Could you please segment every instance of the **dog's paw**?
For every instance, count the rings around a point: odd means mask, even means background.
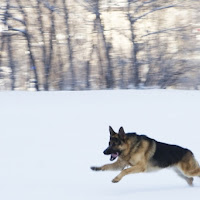
[[[118,176],[116,177],[111,181],[114,183],[116,183],[120,181],[121,180]]]
[[[189,186],[193,186],[193,178],[191,177],[192,178],[187,178],[187,182]]]
[[[101,169],[101,167],[91,167],[91,170],[96,171],[100,171]]]

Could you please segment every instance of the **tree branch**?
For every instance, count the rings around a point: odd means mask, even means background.
[[[132,19],[132,23],[134,23],[140,19],[154,12],[165,9],[169,8],[176,7],[177,4],[173,4],[175,5],[171,5],[162,7],[155,8],[148,12],[138,17]]]
[[[140,37],[145,37],[151,35],[163,33],[166,33],[170,31],[179,31],[189,26],[188,24],[187,26],[179,27],[171,28],[158,31],[149,33],[142,36]]]

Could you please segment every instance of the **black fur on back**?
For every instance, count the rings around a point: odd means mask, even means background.
[[[175,165],[176,164],[180,161],[181,161],[184,156],[189,152],[192,154],[193,153],[189,150],[185,148],[175,145],[168,144],[160,142],[157,141],[145,135],[138,135],[135,133],[128,133],[126,134],[129,138],[132,137],[136,137],[137,142],[139,142],[142,140],[146,140],[150,142],[152,144],[154,141],[156,144],[156,149],[154,154],[150,161],[153,165],[162,168],[164,168]]]
[[[186,154],[186,153],[190,152],[189,150],[176,145],[172,145],[159,142],[155,141],[156,143],[156,150],[151,160],[155,167],[156,166],[163,168],[167,167],[172,166],[182,160],[182,159]]]

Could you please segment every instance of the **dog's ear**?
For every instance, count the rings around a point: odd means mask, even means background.
[[[116,134],[114,130],[113,130],[111,126],[109,126],[110,137],[111,136],[112,136]]]
[[[124,127],[120,127],[119,131],[119,135],[120,139],[123,139],[124,141],[125,137],[125,132],[123,128]]]

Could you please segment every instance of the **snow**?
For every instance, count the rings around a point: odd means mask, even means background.
[[[200,151],[199,147],[200,131],[199,117],[200,113],[200,91],[159,90],[115,90],[113,91],[92,91],[70,92],[0,92],[0,120],[1,124],[0,143],[0,199],[5,200],[77,200],[81,199],[92,200],[111,200],[138,199],[142,200],[151,199],[174,199],[178,197],[182,200],[197,199],[200,192],[200,178],[195,178],[193,187],[189,187],[185,181],[181,179],[170,169],[166,169],[156,172],[135,174],[126,176],[117,184],[110,181],[120,172],[95,172],[90,170],[90,166],[100,166],[109,162],[110,156],[105,156],[102,151],[108,146],[109,133],[108,128],[110,124],[116,132],[122,125],[126,132],[136,132],[140,134],[145,134],[160,141],[179,145],[191,149],[200,162]]]

